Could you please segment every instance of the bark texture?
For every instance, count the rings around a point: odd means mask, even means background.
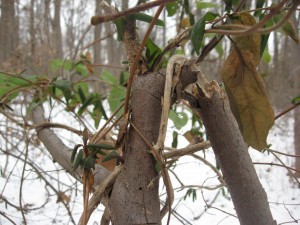
[[[125,161],[124,169],[118,177],[113,187],[111,198],[109,203],[112,216],[113,225],[134,224],[160,224],[160,205],[158,192],[159,182],[158,172],[155,169],[155,161],[150,151],[149,147],[135,130],[131,127],[128,134],[128,139],[126,140]],[[138,129],[141,134],[147,139],[149,143],[155,143],[157,140],[160,122],[161,112],[161,98],[163,94],[164,80],[164,76],[159,73],[137,76],[134,81],[132,93],[131,104],[132,108],[131,121]]]
[[[241,225],[272,225],[276,224],[272,217],[269,206],[267,196],[258,178],[250,157],[248,153],[248,149],[239,130],[238,125],[230,109],[228,100],[224,92],[219,87],[218,83],[211,83],[206,91],[212,96],[210,97],[206,97],[200,92],[198,98],[193,100],[189,99],[195,110],[200,114],[206,129],[207,134],[213,148],[217,161],[220,166],[231,195],[239,220]]]

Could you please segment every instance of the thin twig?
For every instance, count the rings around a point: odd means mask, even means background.
[[[298,106],[300,105],[300,101],[298,102],[292,106],[289,107],[283,111],[276,115],[274,119],[276,120],[277,119],[284,115],[290,111],[294,109]]]
[[[102,16],[93,16],[91,19],[91,24],[93,25],[97,25],[104,22],[107,22],[115,20],[129,15],[135,13],[149,9],[163,4],[175,1],[176,0],[156,0],[158,1],[154,1],[146,3],[141,4],[129,9],[118,12],[114,14]]]
[[[274,157],[275,156],[276,159],[287,169],[289,174],[294,178],[299,185],[300,185],[300,183],[298,179],[295,174],[291,172],[291,171],[285,164],[275,153],[271,151],[271,153]]]
[[[145,35],[141,44],[142,45],[140,45],[133,63],[131,68],[130,69],[130,74],[128,80],[126,94],[124,109],[124,114],[125,116],[128,112],[129,108],[129,102],[131,91],[132,84],[134,76],[136,70],[138,65],[139,59],[141,57],[143,50],[150,35],[156,22],[164,7],[164,1],[163,1],[159,4],[162,4],[157,11],[150,24]]]
[[[97,207],[100,203],[103,196],[107,190],[114,182],[118,175],[122,170],[123,166],[122,165],[120,166],[115,167],[115,170],[97,187],[93,195],[89,201],[88,207],[87,210],[87,222],[93,212]],[[82,224],[83,219],[83,215],[82,214],[80,220],[79,224]]]
[[[202,150],[205,150],[211,147],[211,145],[209,141],[205,141],[205,142],[198,143],[193,145],[190,145],[184,148],[180,149],[169,148],[165,147],[166,150],[172,150],[168,152],[166,152],[164,154],[166,159],[168,159],[182,156],[187,155],[189,155]]]
[[[105,123],[100,129],[101,130],[97,131],[91,140],[91,143],[96,143],[97,140],[101,140],[102,138],[103,136],[104,138],[103,134],[101,138],[98,138],[98,137],[106,127],[108,123],[112,120],[115,115],[121,110],[124,105],[124,103],[122,103],[118,108],[108,119]]]

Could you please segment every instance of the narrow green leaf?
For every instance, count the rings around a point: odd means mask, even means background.
[[[53,80],[53,85],[62,91],[67,103],[68,103],[68,102],[71,98],[72,94],[72,90],[71,89],[72,85],[71,81],[65,80],[55,80],[54,82]]]
[[[75,158],[75,156],[79,147],[83,147],[82,146],[81,144],[77,144],[74,148],[72,152],[71,159],[71,163],[73,163]]]
[[[177,11],[179,7],[178,4],[178,2],[170,2],[172,3],[168,3],[166,4],[166,8],[168,15],[168,17],[170,17],[176,14]]]
[[[100,97],[98,97],[95,101],[94,106],[94,110],[100,110],[101,114],[102,114],[105,120],[108,120],[108,118],[105,110],[103,106],[102,101]]]
[[[194,47],[194,49],[199,56],[201,46],[202,46],[203,39],[205,32],[205,27],[206,21],[211,21],[220,15],[217,13],[207,12],[205,15],[198,20],[192,28],[191,33],[191,40]]]
[[[104,157],[102,161],[103,162],[104,162],[114,159],[118,159],[120,157],[116,151],[112,151]]]
[[[299,43],[299,37],[298,32],[295,28],[294,25],[290,19],[288,19],[284,24],[282,27],[282,31],[287,35],[293,39],[296,43]],[[273,17],[274,22],[277,23],[281,21],[282,19],[287,13],[286,11],[281,11],[280,14],[277,15]],[[274,3],[270,6],[274,7],[278,4]]]
[[[151,23],[151,22],[153,19],[153,17],[149,15],[142,13],[133,13],[135,14],[131,14],[130,16],[137,20],[149,23]],[[157,22],[156,20],[155,25],[160,26],[165,26],[165,25],[164,21],[163,21],[159,19],[157,19]]]
[[[77,155],[75,162],[74,160],[73,169],[75,171],[77,169],[82,162],[83,158],[83,150],[80,150]]]
[[[173,134],[171,135],[173,135],[172,148],[177,148],[178,142],[178,133],[175,131],[173,131]]]
[[[79,85],[78,92],[80,99],[81,103],[83,103],[87,100],[86,99],[85,95],[81,87]]]
[[[159,172],[160,172],[162,167],[162,163],[160,161],[156,161],[155,168],[156,171]]]
[[[300,102],[300,96],[296,96],[298,97],[293,98],[291,102],[292,104],[296,104]]]
[[[265,2],[265,0],[257,0],[256,3],[256,9],[258,9],[262,8]],[[262,12],[261,10],[257,10],[256,12],[255,10],[254,16],[259,16],[263,13]]]
[[[87,156],[89,157],[84,158],[81,163],[81,165],[83,168],[90,169],[95,169],[95,162],[96,158],[92,156]]]
[[[157,58],[161,55],[162,51],[152,40],[153,39],[149,38],[146,43],[146,59],[148,64],[151,69],[154,64],[155,64]]]
[[[210,8],[217,8],[220,6],[217,4],[212,2],[198,1],[197,0],[196,5],[198,10]]]
[[[99,149],[112,150],[116,150],[115,146],[113,146],[105,144],[88,144],[87,147],[93,149]]]
[[[89,105],[91,105],[94,99],[94,95],[92,93],[85,101],[79,109],[77,113],[79,117],[80,116],[82,115],[82,114],[86,109]]]
[[[116,26],[117,30],[117,40],[119,41],[123,41],[124,36],[123,38],[124,33],[125,25],[124,19],[121,18],[114,21],[114,22]]]

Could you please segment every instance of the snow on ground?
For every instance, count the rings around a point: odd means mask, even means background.
[[[176,166],[173,171],[177,174],[177,178],[170,172],[175,190],[175,201],[173,205],[176,217],[172,216],[170,224],[192,224],[217,225],[215,224],[230,225],[239,225],[229,194],[226,189],[208,190],[195,187],[195,185],[211,187],[220,184],[214,172],[206,165],[190,156],[185,156],[176,162]],[[286,169],[282,167],[266,165],[255,165],[260,180],[264,188],[267,193],[274,219],[279,223],[290,222],[296,219],[300,220],[300,190],[295,182],[293,182]],[[34,208],[42,207],[26,214],[27,221],[29,225],[71,224],[66,210],[61,203],[56,203],[57,197],[49,185],[45,185],[45,182],[33,171],[31,167],[26,166],[22,193],[23,205],[32,203]],[[75,221],[78,221],[82,212],[82,189],[79,183],[74,182],[69,176],[52,162],[51,158],[43,148],[29,148],[29,157],[34,160],[35,166],[43,168],[47,173],[41,174],[47,177],[51,176],[53,180],[51,183],[55,188],[71,196],[70,207]],[[12,203],[19,206],[20,179],[23,166],[23,162],[14,158],[10,158],[8,168],[13,173],[6,173],[6,177],[0,176],[0,194],[5,197]],[[271,149],[286,153],[293,154],[293,119],[281,118],[276,123],[270,134],[268,141],[272,145]],[[13,220],[17,224],[22,224],[22,217],[20,212],[0,199],[0,211],[3,212]],[[265,152],[263,154],[251,149],[249,151],[254,162],[279,163],[279,161],[272,155]],[[103,211],[103,207],[99,207],[92,216],[88,225],[94,225],[99,224],[100,218]],[[193,202],[192,194],[184,200],[183,198],[188,189],[181,189],[181,182],[185,185],[194,185],[190,187],[195,189],[196,198]],[[205,157],[211,164],[215,165],[215,162],[212,150],[205,150]],[[288,166],[293,166],[294,158],[279,155],[280,159]],[[81,140],[71,135],[65,135],[60,132],[67,143],[71,140],[76,142]],[[26,147],[20,145],[18,150],[13,153],[17,156],[25,153]],[[0,168],[3,170],[6,157],[0,153]],[[12,224],[6,219],[0,215],[0,225]],[[179,147],[184,147],[187,143],[183,137],[179,137]],[[162,182],[161,185],[161,199],[164,201],[166,197]],[[1,139],[1,151],[6,149],[5,144]],[[74,125],[75,121],[71,120],[65,122]],[[203,151],[197,155],[204,157]],[[58,185],[57,180],[62,181],[63,184]],[[165,217],[163,224],[167,223]],[[57,112],[59,116],[64,116]],[[45,206],[40,204],[45,202]],[[206,205],[211,205],[210,209]],[[287,224],[297,224],[295,222]],[[184,130],[179,133],[183,134]],[[9,178],[9,182],[5,181]]]

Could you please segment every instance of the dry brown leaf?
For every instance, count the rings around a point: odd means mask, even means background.
[[[257,150],[263,150],[267,145],[266,141],[269,130],[273,125],[274,121],[274,113],[267,97],[263,81],[261,77],[256,70],[258,64],[260,59],[260,36],[257,34],[239,36],[234,38],[235,45],[225,62],[224,66],[221,73],[222,77],[230,103],[231,109],[239,125],[242,134],[246,143]],[[242,23],[245,25],[253,25],[254,19],[252,20],[248,18],[247,23]],[[253,17],[249,14],[239,18]]]
[[[63,202],[68,204],[70,202],[71,196],[69,195],[67,195],[63,192],[59,191],[57,196],[57,200],[56,203]]]

